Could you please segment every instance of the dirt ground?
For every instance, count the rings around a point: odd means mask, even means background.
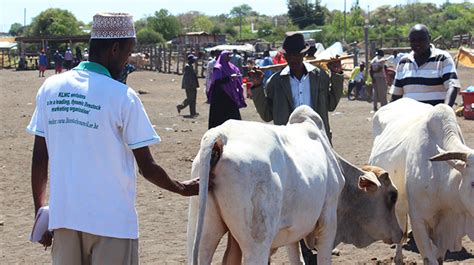
[[[29,235],[34,218],[30,179],[31,156],[33,137],[25,132],[25,128],[29,121],[34,108],[36,91],[45,79],[37,77],[37,71],[18,72],[9,70],[0,70],[0,150],[0,264],[50,264],[50,250],[45,251],[40,245],[28,242]],[[208,105],[204,103],[204,94],[201,89],[198,94],[198,118],[192,119],[182,117],[189,110],[184,110],[181,115],[177,114],[175,105],[183,99],[185,94],[180,87],[181,76],[151,72],[134,72],[129,77],[129,85],[135,89],[149,92],[140,96],[151,120],[162,139],[162,143],[151,147],[155,159],[173,177],[184,180],[189,178],[192,161],[198,150],[200,140],[207,127]],[[139,176],[137,205],[140,221],[140,260],[142,264],[180,264],[186,262],[186,232],[188,199],[159,189]],[[357,165],[363,165],[368,159],[372,144],[370,103],[360,101],[349,101],[344,97],[335,112],[330,115],[330,121],[333,132],[333,140],[335,148],[342,156]],[[349,245],[339,245],[340,255],[332,257],[335,264],[381,264],[392,262],[395,247],[378,242],[364,249],[358,249]],[[474,264],[474,243],[465,238],[463,251],[447,255],[447,264]],[[474,122],[459,118],[459,123],[469,146],[474,146]],[[474,84],[474,70],[460,67],[458,71],[463,88]],[[423,262],[410,243],[404,250],[405,261],[410,264]],[[248,107],[241,111],[244,120],[261,121],[254,108],[252,101],[248,101]],[[272,258],[272,263],[277,264],[287,263],[286,253],[282,248]],[[220,263],[224,249],[222,242],[214,259],[214,263]],[[49,69],[45,76],[50,76],[54,73]],[[458,104],[463,101],[458,97]]]

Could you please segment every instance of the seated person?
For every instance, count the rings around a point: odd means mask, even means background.
[[[362,99],[366,98],[365,91],[366,87],[370,86],[371,82],[372,83],[370,75],[366,72],[365,71],[365,63],[361,62],[359,66],[356,67],[352,70],[348,88],[348,99],[351,100],[358,99]],[[352,91],[354,90],[355,87],[354,95],[352,95]]]

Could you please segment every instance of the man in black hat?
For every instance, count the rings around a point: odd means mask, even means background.
[[[189,106],[190,111],[190,115],[189,117],[193,118],[199,115],[196,111],[196,103],[197,89],[199,86],[197,76],[194,70],[193,65],[197,58],[193,54],[189,54],[187,58],[188,62],[185,67],[182,82],[182,88],[185,89],[186,95],[186,99],[182,103],[177,105],[177,109],[178,113],[183,109]]]
[[[257,69],[251,79],[253,83],[252,92],[254,103],[259,114],[264,121],[273,121],[277,125],[283,125],[287,123],[290,115],[295,108],[301,105],[307,105],[313,108],[321,117],[324,123],[328,138],[331,139],[331,133],[328,118],[328,112],[335,109],[342,95],[343,83],[343,76],[340,60],[335,60],[327,64],[331,72],[330,78],[325,71],[308,63],[303,62],[304,57],[310,46],[306,44],[302,33],[287,33],[283,43],[282,52],[288,64],[285,68],[271,76],[266,82],[265,86],[262,85],[263,73]]]
[[[301,33],[291,32],[286,35],[283,43],[282,52],[288,64],[285,68],[274,74],[266,81],[265,86],[262,85],[263,73],[257,69],[251,79],[253,84],[252,91],[253,99],[256,109],[263,120],[267,122],[273,120],[274,124],[279,125],[285,125],[288,121],[290,115],[296,107],[303,105],[308,105],[320,115],[324,123],[327,135],[330,141],[332,135],[329,125],[328,112],[335,109],[342,95],[343,83],[343,74],[340,60],[334,60],[327,65],[331,72],[330,78],[325,71],[308,63],[303,62],[304,57],[309,47]],[[315,264],[316,260],[316,256],[305,245],[301,240],[302,253],[306,264]]]

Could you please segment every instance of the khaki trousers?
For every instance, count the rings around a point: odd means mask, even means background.
[[[99,236],[83,232],[67,229],[55,229],[54,233],[52,251],[52,260],[53,265],[66,265],[113,264],[134,265],[139,264],[138,249],[138,239],[125,239]]]

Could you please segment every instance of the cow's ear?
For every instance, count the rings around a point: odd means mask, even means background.
[[[378,189],[381,185],[377,178],[373,173],[369,172],[368,172],[363,175],[359,177],[359,180],[358,185],[361,190],[368,192],[374,192],[378,190]]]
[[[460,172],[460,173],[464,173],[466,168],[466,163],[462,161],[456,160],[450,160],[446,161],[449,165]]]
[[[379,181],[385,183],[383,184],[388,186],[392,184],[390,177],[389,179],[389,174],[388,172],[384,172],[378,177]]]

